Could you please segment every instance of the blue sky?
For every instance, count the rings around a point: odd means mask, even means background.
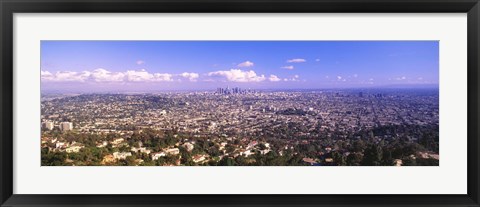
[[[213,89],[225,86],[260,89],[345,88],[383,87],[399,85],[407,85],[411,87],[438,86],[439,74],[439,48],[438,41],[41,41],[41,54],[42,90],[101,91],[144,91]]]

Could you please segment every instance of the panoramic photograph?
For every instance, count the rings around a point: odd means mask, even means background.
[[[439,166],[439,41],[433,41],[61,41],[41,41],[41,100],[40,141],[42,166],[301,166],[307,167],[340,166]]]

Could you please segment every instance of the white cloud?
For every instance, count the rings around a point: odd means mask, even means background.
[[[306,62],[306,60],[305,59],[297,58],[295,59],[293,59],[287,60],[287,63],[299,63]]]
[[[137,60],[136,63],[137,65],[141,65],[145,64],[145,61],[141,60]]]
[[[337,76],[336,79],[337,77],[337,81],[341,81],[345,82],[348,80],[346,78],[341,76]],[[347,77],[350,78],[350,76]]]
[[[127,80],[133,82],[139,82],[152,81],[154,77],[154,75],[149,73],[144,69],[140,69],[142,70],[130,70],[125,73],[126,77]]]
[[[395,78],[395,80],[400,81],[408,79],[404,76],[400,77]]]
[[[179,75],[182,76],[184,78],[186,78],[193,82],[197,81],[198,77],[199,79],[199,74],[197,73],[191,73],[185,72]]]
[[[239,67],[250,67],[254,66],[254,63],[249,61],[244,61],[246,62],[243,62],[237,65]]]
[[[42,69],[41,74],[42,78],[44,76],[49,76],[54,75],[48,71],[43,71]]]
[[[81,72],[65,71],[59,71],[53,74],[48,71],[42,71],[41,74],[41,79],[46,81],[59,82],[83,82],[87,80],[90,75],[90,72],[86,71]]]
[[[53,74],[48,71],[43,71],[42,69],[41,74],[41,79],[43,80],[52,81],[55,77]]]
[[[165,73],[161,74],[163,73],[157,73],[153,74],[154,76],[154,81],[173,81],[172,79],[173,75],[171,74]]]
[[[316,62],[319,62],[321,60],[319,59],[315,59]]]
[[[47,71],[41,71],[41,80],[44,82],[89,82],[96,83],[113,82],[117,83],[124,82],[166,82],[186,80],[191,82],[195,82],[201,80],[209,80],[213,81],[224,80],[234,82],[257,82],[268,81],[275,82],[282,81],[282,79],[276,75],[272,74],[268,76],[262,74],[258,74],[252,70],[233,69],[222,71],[216,71],[201,75],[197,73],[189,72],[185,72],[176,74],[164,73],[151,73],[144,69],[138,70],[128,70],[124,72],[116,72],[101,68],[99,68],[92,71],[72,72],[74,71],[59,71],[54,73]],[[290,78],[286,78],[285,81],[298,81],[300,77],[295,75]]]
[[[41,80],[47,82],[89,82],[87,81],[96,82],[156,82],[173,81],[173,77],[178,76],[184,77],[191,81],[196,81],[197,78],[199,78],[199,74],[195,73],[189,73],[185,72],[180,74],[158,73],[150,73],[144,69],[140,70],[129,70],[125,72],[112,72],[102,68],[99,68],[92,71],[75,72],[69,71],[60,71],[53,73],[46,71],[41,71]]]
[[[228,71],[220,71],[212,72],[208,73],[208,76],[214,76],[225,77],[228,81],[237,82],[260,82],[265,80],[266,79],[264,75],[257,75],[255,71],[252,70],[248,71],[243,71],[239,69],[232,69]]]
[[[130,70],[125,73],[126,81],[133,82],[160,82],[173,81],[172,77],[174,76],[173,74],[163,73],[150,73],[144,69],[140,69],[142,70]]]
[[[294,66],[290,65],[288,66],[284,66],[281,68],[285,69],[292,70],[294,69]]]
[[[100,68],[99,69],[95,69],[91,74],[90,76],[94,81],[99,82],[119,82],[124,80],[125,74],[118,72],[111,72],[107,70]]]
[[[277,76],[275,75],[270,75],[269,80],[273,82],[277,82],[282,80]]]
[[[296,82],[294,81],[299,81],[300,76],[298,75],[294,75],[293,77],[289,79],[285,78],[284,81],[291,81]]]

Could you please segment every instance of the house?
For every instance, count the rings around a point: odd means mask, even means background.
[[[225,147],[227,144],[227,142],[224,142],[220,143],[219,151],[220,149],[220,151],[224,149],[225,149]]]
[[[318,165],[318,163],[312,158],[308,158],[306,157],[302,159],[302,161],[310,164],[311,165]]]
[[[55,148],[64,148],[66,144],[67,143],[62,142],[58,142],[55,144]]]
[[[193,162],[198,163],[206,161],[206,156],[204,155],[196,155],[192,157]]]
[[[102,148],[107,146],[108,142],[106,141],[101,142],[103,143],[97,144],[96,148],[97,147],[98,148]]]
[[[403,161],[400,159],[395,159],[394,161],[394,165],[397,166],[402,166],[403,165]]]
[[[258,144],[257,141],[253,141],[249,143],[247,147],[247,149],[251,149],[252,148]]]
[[[132,156],[132,153],[130,152],[114,152],[113,155],[114,158],[117,159],[125,159],[129,156]]]
[[[435,153],[423,152],[419,152],[418,151],[417,156],[424,159],[434,159],[439,160],[439,155]]]
[[[104,156],[102,161],[101,164],[111,163],[116,162],[116,160],[113,155],[109,154],[109,155]]]
[[[190,152],[191,151],[194,149],[194,145],[190,143],[186,143],[182,145],[186,148],[186,150]]]
[[[178,148],[171,148],[173,149],[169,149],[165,150],[166,153],[170,155],[178,155],[180,152]]]
[[[125,140],[122,138],[118,138],[114,139],[111,143],[113,145],[117,145],[123,142]]]
[[[50,141],[52,144],[56,142],[57,142],[57,138],[53,138],[55,139],[51,139],[51,141]]]
[[[253,153],[249,150],[243,150],[245,151],[240,151],[240,155],[242,155],[246,157],[247,157],[254,154],[255,153]]]
[[[135,152],[139,152],[147,154],[150,154],[151,152],[152,151],[145,148],[146,147],[142,147],[136,148],[137,147],[133,147],[132,146],[131,151]]]
[[[47,141],[51,138],[46,137],[42,137],[41,140],[41,144],[45,144],[49,142]]]
[[[142,159],[136,159],[135,161],[136,165],[139,165],[143,163],[145,161]]]
[[[152,160],[157,160],[161,157],[167,156],[166,155],[166,153],[164,152],[155,152],[157,153],[153,153],[151,154]]]
[[[84,148],[84,146],[77,143],[73,144],[70,146],[66,148],[66,152],[69,153],[77,153],[81,150],[80,149]]]

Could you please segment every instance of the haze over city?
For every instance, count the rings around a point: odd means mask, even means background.
[[[252,89],[308,89],[406,87],[411,88],[438,87],[439,70],[438,41],[41,41],[41,68],[42,92],[146,92],[186,90],[214,90],[219,87],[238,87]]]

